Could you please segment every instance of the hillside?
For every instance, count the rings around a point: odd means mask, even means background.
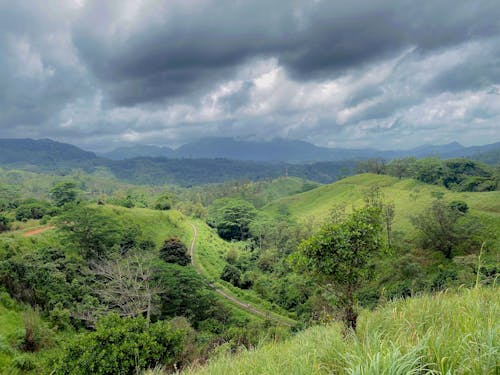
[[[500,229],[500,191],[486,192],[465,192],[457,193],[438,186],[426,184],[410,179],[398,179],[390,176],[370,174],[360,174],[343,179],[335,183],[318,187],[303,193],[281,199],[266,206],[265,211],[276,215],[284,206],[293,218],[300,219],[313,218],[317,220],[324,220],[334,205],[343,204],[348,208],[353,206],[358,207],[363,204],[364,195],[374,186],[380,187],[386,201],[394,202],[396,211],[394,226],[396,230],[409,230],[411,226],[409,217],[419,212],[433,201],[437,195],[441,195],[445,201],[460,200],[467,202],[472,212],[481,215],[486,215],[493,225]]]
[[[375,311],[362,313],[357,334],[343,338],[340,325],[335,324],[310,328],[284,343],[266,344],[254,351],[244,351],[236,355],[223,355],[210,361],[206,367],[193,367],[182,374],[305,374],[421,374],[426,373],[443,374],[498,374],[500,346],[499,338],[500,324],[497,318],[500,311],[500,295],[497,287],[462,291],[457,293],[442,293],[431,296],[423,296],[391,302]]]

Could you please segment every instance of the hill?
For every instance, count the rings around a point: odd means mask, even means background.
[[[417,213],[432,202],[436,196],[441,196],[445,201],[460,200],[467,202],[472,212],[481,215],[486,215],[492,224],[500,229],[500,191],[486,192],[454,192],[439,186],[431,185],[409,179],[400,180],[390,176],[370,174],[360,174],[343,179],[332,184],[322,186],[300,194],[280,199],[268,205],[264,208],[268,213],[277,214],[284,206],[293,218],[297,219],[314,218],[319,221],[325,219],[334,205],[343,204],[348,207],[362,205],[365,194],[374,186],[379,186],[386,201],[394,202],[396,213],[394,224],[396,230],[409,230],[411,226],[409,216]]]
[[[266,344],[254,351],[245,351],[236,355],[224,355],[210,361],[206,367],[195,367],[182,373],[187,374],[370,374],[421,374],[425,373],[446,374],[496,374],[498,370],[499,343],[498,334],[500,327],[497,317],[500,309],[499,291],[497,287],[461,291],[457,293],[442,293],[432,296],[423,296],[391,302],[375,311],[362,313],[357,334],[343,337],[341,327],[335,324],[310,328],[284,343]]]
[[[96,159],[96,155],[91,152],[85,151],[75,146],[69,144],[58,142],[48,139],[35,140],[31,139],[0,139],[0,164],[29,164],[38,165],[67,162],[68,163],[84,162]]]

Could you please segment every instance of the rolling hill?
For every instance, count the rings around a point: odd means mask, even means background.
[[[332,184],[321,186],[303,193],[280,199],[266,206],[263,210],[272,214],[278,214],[282,207],[286,207],[293,218],[300,219],[313,218],[320,221],[326,219],[334,205],[343,204],[348,208],[354,206],[358,207],[363,205],[365,193],[373,186],[379,186],[386,201],[394,202],[396,211],[394,226],[396,230],[410,231],[411,227],[409,217],[419,212],[433,201],[436,195],[441,195],[445,201],[460,200],[466,201],[473,213],[487,217],[491,225],[500,228],[500,191],[486,192],[453,192],[442,187],[423,183],[410,179],[404,179],[400,180],[394,177],[384,175],[366,174],[360,174],[343,179]]]

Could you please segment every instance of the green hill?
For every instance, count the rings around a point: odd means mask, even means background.
[[[280,199],[268,205],[264,209],[267,213],[278,214],[285,209],[295,219],[307,220],[312,218],[316,220],[325,220],[334,205],[345,204],[348,209],[353,206],[358,207],[363,204],[364,195],[374,186],[379,186],[384,196],[385,201],[394,202],[396,213],[394,223],[394,230],[411,231],[410,216],[420,212],[425,207],[429,205],[437,196],[441,196],[445,201],[462,200],[468,204],[472,213],[487,217],[490,224],[496,228],[500,228],[500,191],[486,192],[454,192],[439,186],[430,185],[410,179],[404,179],[400,180],[394,177],[384,175],[366,174],[351,176],[332,184],[321,186],[303,193]]]
[[[424,296],[391,302],[375,311],[362,313],[357,334],[343,337],[342,328],[337,324],[313,327],[282,343],[266,344],[253,351],[244,351],[236,355],[223,355],[210,361],[206,367],[195,366],[183,373],[191,374],[335,374],[498,374],[500,345],[499,339],[500,325],[498,318],[500,311],[500,295],[497,287],[461,291],[457,293],[442,293],[432,296]]]

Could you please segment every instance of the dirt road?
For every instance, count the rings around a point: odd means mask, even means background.
[[[210,284],[216,293],[227,299],[249,312],[253,314],[257,315],[266,319],[271,319],[275,320],[281,324],[291,327],[291,324],[280,320],[273,317],[267,312],[262,311],[254,307],[249,304],[242,301],[230,294],[221,289],[217,288],[214,284]],[[189,251],[191,259],[191,263],[194,268],[198,274],[203,276],[201,271],[197,264],[195,263],[194,252],[196,244],[196,240],[198,235],[198,230],[194,224],[189,223],[193,230],[193,237],[191,242]]]

